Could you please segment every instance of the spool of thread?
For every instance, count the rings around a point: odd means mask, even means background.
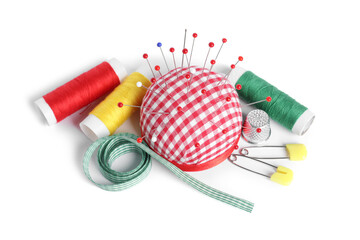
[[[307,132],[315,117],[314,113],[291,97],[286,94],[253,73],[237,66],[232,72],[228,79],[235,87],[239,84],[241,85],[241,89],[237,90],[239,97],[250,103],[265,99],[269,96],[271,96],[272,100],[271,102],[262,102],[255,105],[258,108],[263,110],[273,119],[289,130],[298,135],[302,135]]]
[[[49,125],[52,125],[60,121],[74,113],[110,91],[120,84],[120,80],[126,77],[127,73],[125,69],[117,59],[113,58],[100,64],[47,94],[42,97],[35,102],[45,117]]]
[[[118,103],[121,102],[127,105],[141,105],[144,96],[146,92],[146,89],[142,87],[137,87],[137,83],[140,82],[146,87],[150,87],[150,82],[147,77],[146,77],[137,70],[137,71],[130,75],[117,87],[99,104],[91,111],[87,118],[84,119],[80,124],[81,129],[87,137],[94,141],[99,138],[111,135],[138,109],[133,107],[128,106],[118,107]]]

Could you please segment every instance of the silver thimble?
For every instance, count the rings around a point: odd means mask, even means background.
[[[270,119],[268,115],[265,111],[257,109],[249,112],[244,123],[242,131],[242,135],[247,142],[254,144],[258,144],[267,141],[271,134],[270,122]]]

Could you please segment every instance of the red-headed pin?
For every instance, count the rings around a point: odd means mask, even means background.
[[[152,73],[155,79],[155,75],[153,71],[150,63],[148,59],[148,55],[149,54],[145,53],[144,52],[143,57],[147,62]]]
[[[216,63],[216,61],[215,60],[211,60],[210,62],[211,66],[209,72],[211,72],[211,71],[213,67]],[[206,82],[207,81],[208,81],[210,74],[207,76]]]
[[[157,64],[154,68],[155,70],[159,72],[160,76],[163,77],[163,76],[160,71],[160,66],[158,65]],[[168,87],[166,80],[165,81],[166,87]]]
[[[228,72],[229,73],[226,73],[220,81],[219,80],[218,86],[221,84],[224,79],[229,77],[233,69],[235,69],[236,64],[231,64],[230,69]]]
[[[172,46],[169,50],[172,54],[174,66],[176,70],[177,80],[179,80],[178,76],[178,72],[176,64],[175,56],[174,55],[175,50]]]
[[[119,108],[121,108],[125,106],[132,107],[141,108],[141,106],[131,105],[124,104],[121,102],[119,102],[118,105]]]
[[[189,67],[190,67],[188,57],[187,58],[188,49],[185,48],[182,50],[183,56],[185,55],[188,66]]]
[[[267,101],[265,102],[271,102],[272,100],[273,99],[269,96],[267,97],[265,98],[267,99],[265,99],[251,103],[247,104],[244,105],[248,106],[253,105],[259,103]]]
[[[238,60],[235,64],[236,65],[241,61],[243,61],[243,57],[241,55],[240,57],[239,55]]]
[[[214,44],[215,43],[211,42],[209,44],[209,48],[204,64],[203,69],[204,69],[209,55],[211,48],[215,47],[214,46]]]
[[[222,43],[217,54],[215,58],[216,61],[218,57],[220,52],[221,51],[223,46],[227,41],[226,37],[225,39],[224,37],[222,40]]]
[[[193,40],[190,54],[189,65],[191,64],[193,50],[194,46],[195,40],[197,37],[198,36],[197,33],[193,33],[192,37],[193,35]]]
[[[121,102],[119,102],[118,105],[119,108],[121,108],[125,106],[138,108],[142,109],[142,108],[141,106],[131,105],[124,104]],[[148,112],[144,111],[143,113],[148,114],[171,114],[168,112]]]

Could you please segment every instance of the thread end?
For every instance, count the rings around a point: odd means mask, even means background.
[[[45,118],[49,126],[53,125],[57,123],[57,120],[51,108],[47,103],[43,97],[42,97],[34,102],[37,107],[38,107]]]
[[[301,136],[305,134],[308,130],[312,124],[315,118],[315,114],[308,109],[297,119],[291,131],[296,134]]]
[[[111,66],[116,74],[119,78],[119,82],[124,79],[127,75],[127,72],[125,68],[121,63],[120,61],[115,58],[113,58],[107,61]]]
[[[89,114],[89,116],[83,120],[80,124],[80,128],[87,137],[93,141],[103,137],[111,135],[110,134],[110,132],[102,121],[94,115],[93,114]]]

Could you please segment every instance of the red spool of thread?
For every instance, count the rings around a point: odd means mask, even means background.
[[[125,69],[118,60],[113,58],[100,64],[63,85],[57,88],[36,101],[35,103],[39,108],[45,117],[49,125],[52,125],[60,121],[74,113],[115,88],[116,86],[120,84],[120,80],[126,77],[127,73]]]

